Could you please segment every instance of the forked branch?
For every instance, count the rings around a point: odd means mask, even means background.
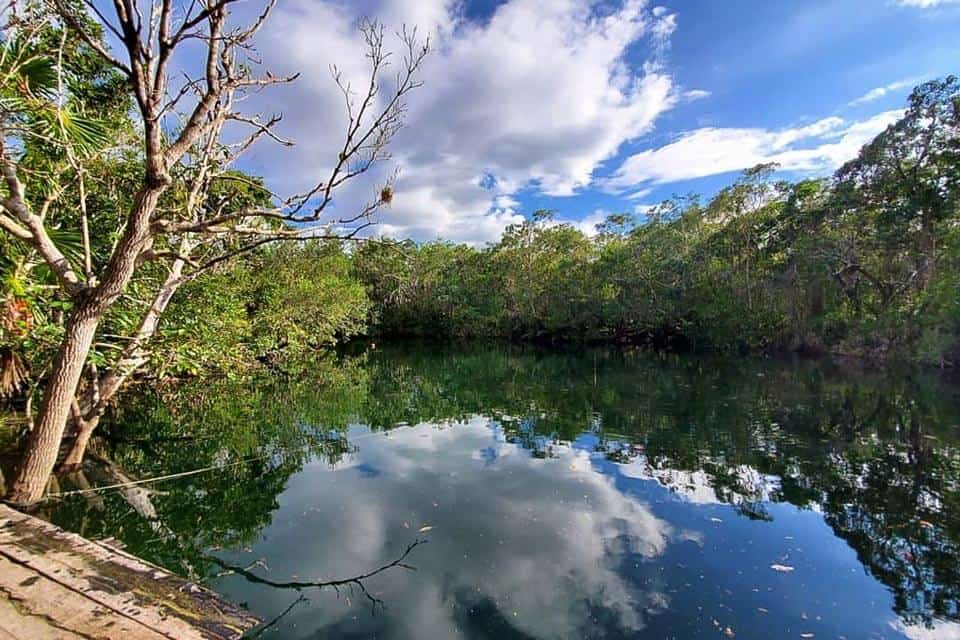
[[[210,560],[225,570],[226,574],[234,573],[240,575],[251,582],[281,589],[292,589],[298,591],[309,588],[332,588],[339,594],[342,588],[357,588],[368,600],[373,608],[385,605],[382,600],[369,592],[364,584],[364,581],[393,568],[401,568],[415,572],[417,568],[407,563],[406,559],[417,546],[428,543],[423,539],[416,539],[408,545],[402,554],[396,559],[368,572],[352,577],[327,581],[276,581],[261,577],[252,572],[253,567],[257,566],[257,562],[245,567],[230,564],[219,558],[210,556]]]

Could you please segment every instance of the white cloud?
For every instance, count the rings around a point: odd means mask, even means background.
[[[514,202],[506,207],[502,198],[527,187],[552,196],[572,195],[590,183],[596,167],[615,155],[621,144],[650,130],[655,119],[678,100],[671,77],[657,60],[676,26],[675,15],[661,8],[651,10],[643,0],[627,0],[612,10],[606,2],[587,4],[573,0],[508,0],[482,24],[465,20],[451,0],[369,0],[360,6],[310,0],[290,0],[280,5],[257,45],[275,72],[303,71],[302,80],[268,96],[284,107],[283,132],[299,142],[298,146],[283,152],[267,145],[257,147],[252,165],[280,190],[304,188],[328,166],[344,124],[342,99],[329,77],[328,65],[336,61],[356,86],[363,81],[365,58],[354,26],[361,13],[379,17],[391,25],[418,24],[430,30],[436,47],[423,69],[424,87],[411,95],[407,126],[392,148],[401,171],[393,206],[382,215],[381,233],[425,239],[439,236],[471,243],[496,239],[506,225],[519,219]],[[651,52],[647,63],[637,70],[624,61],[627,49],[645,41]],[[344,193],[340,202],[346,207],[369,193],[369,184]]]
[[[943,5],[960,3],[960,0],[897,0],[897,4],[902,6],[924,8],[931,8]]]
[[[630,156],[605,183],[606,188],[616,191],[630,189],[647,184],[669,183],[741,170],[761,163],[778,162],[784,171],[825,172],[835,168],[856,155],[862,145],[871,139],[902,115],[902,111],[894,110],[880,113],[864,121],[849,123],[837,117],[826,118],[805,126],[780,130],[770,130],[758,128],[701,128],[683,134],[673,142],[657,149],[646,150]]]
[[[883,97],[892,92],[905,88],[910,87],[916,83],[917,79],[907,79],[899,81],[893,82],[881,87],[877,87],[872,89],[856,99],[848,103],[848,106],[856,106],[874,101]]]
[[[643,199],[649,195],[653,190],[652,188],[643,188],[625,195],[624,197],[629,200],[639,200]]]
[[[611,213],[603,209],[597,209],[591,213],[578,221],[561,221],[571,225],[579,230],[586,236],[592,238],[598,234],[597,225],[602,224]]]
[[[960,623],[952,622],[944,620],[934,620],[929,627],[922,624],[906,624],[902,620],[898,619],[890,623],[891,628],[896,632],[902,634],[911,640],[960,640]]]
[[[683,95],[684,99],[688,101],[693,101],[708,98],[713,94],[709,91],[700,89],[693,89],[684,92]]]
[[[619,472],[626,477],[656,481],[673,492],[683,500],[696,504],[740,504],[772,501],[774,494],[780,490],[780,479],[776,476],[765,474],[748,465],[741,465],[731,468],[731,475],[735,482],[732,486],[718,487],[716,480],[703,470],[690,471],[659,466],[644,456],[640,456],[636,459],[619,467]]]

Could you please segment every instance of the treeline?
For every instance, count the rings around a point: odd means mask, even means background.
[[[166,367],[196,367],[212,358],[230,360],[286,356],[360,334],[450,339],[497,338],[524,341],[600,341],[647,344],[666,349],[706,351],[798,351],[879,357],[898,356],[938,365],[960,364],[960,81],[952,77],[922,85],[913,92],[906,113],[831,177],[788,182],[777,179],[773,164],[752,168],[706,202],[695,196],[677,197],[651,209],[641,220],[629,215],[611,215],[592,237],[540,210],[522,224],[509,227],[499,242],[482,248],[444,242],[365,242],[348,249],[317,243],[273,248],[198,282],[173,306],[166,324]]]
[[[591,239],[570,225],[557,223],[548,212],[537,212],[530,221],[509,228],[500,242],[483,249],[440,242],[361,245],[354,255],[354,271],[365,286],[376,311],[376,330],[384,334],[453,337],[493,336],[524,340],[595,340],[651,343],[663,347],[702,350],[754,350],[783,349],[879,356],[895,353],[938,364],[960,362],[960,81],[952,77],[918,86],[911,96],[906,113],[830,178],[789,182],[777,180],[772,165],[754,167],[705,203],[695,196],[677,197],[650,210],[642,221],[628,215],[609,216]]]
[[[170,303],[149,351],[146,374],[157,380],[212,371],[233,373],[264,365],[287,369],[305,355],[359,336],[408,336],[435,339],[491,338],[548,342],[585,341],[643,344],[673,350],[757,352],[779,350],[905,358],[942,367],[960,363],[960,80],[952,76],[916,87],[903,117],[862,149],[858,156],[827,178],[788,182],[777,179],[774,165],[755,166],[707,201],[687,195],[659,204],[641,217],[612,215],[590,236],[540,210],[528,222],[508,228],[499,242],[482,248],[441,242],[384,241],[349,244],[315,241],[268,246],[227,263],[184,285]],[[30,255],[0,238],[3,300],[0,328],[0,394],[22,403],[39,388],[61,335],[69,303],[55,293]],[[140,318],[138,282],[105,319],[90,356],[93,367],[114,361]],[[227,180],[216,195],[245,203],[264,198],[258,181]],[[111,178],[91,186],[92,198],[122,192],[125,171],[112,171]]]

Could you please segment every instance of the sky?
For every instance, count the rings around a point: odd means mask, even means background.
[[[739,171],[762,162],[779,162],[784,178],[829,174],[898,117],[914,84],[960,71],[960,0],[807,0],[800,2],[757,0],[605,0],[597,2],[564,0],[281,0],[256,43],[265,66],[275,73],[301,72],[300,80],[253,97],[251,107],[284,115],[279,131],[298,143],[292,148],[260,143],[245,160],[244,168],[264,176],[276,192],[291,192],[314,184],[330,164],[345,126],[343,99],[330,76],[330,64],[337,64],[347,79],[362,87],[367,65],[356,25],[361,16],[378,19],[394,31],[411,24],[430,36],[433,49],[421,72],[422,87],[410,94],[405,127],[393,142],[391,161],[341,192],[334,205],[344,213],[369,198],[380,178],[397,169],[394,203],[380,212],[375,234],[422,241],[438,239],[481,245],[498,240],[505,227],[544,207],[590,234],[608,213],[638,213],[674,194],[699,193],[708,197],[733,180]]]

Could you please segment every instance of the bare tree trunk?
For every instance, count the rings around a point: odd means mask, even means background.
[[[17,472],[6,499],[10,503],[21,506],[30,506],[42,498],[46,484],[55,466],[63,436],[75,400],[79,381],[98,327],[104,313],[122,294],[133,275],[138,257],[149,237],[150,218],[162,193],[169,183],[169,178],[159,179],[148,171],[148,185],[139,192],[129,222],[105,270],[101,285],[85,293],[72,312],[58,353],[53,363],[37,422],[31,432]]]
[[[82,421],[79,426],[77,434],[72,443],[68,453],[61,466],[61,471],[66,472],[74,471],[80,468],[91,436],[98,425],[100,420],[100,414],[96,413],[91,417]]]
[[[76,309],[69,321],[60,349],[55,359],[37,421],[28,439],[21,464],[11,484],[7,499],[10,503],[25,506],[38,502],[42,497],[51,472],[55,466],[63,433],[68,419],[80,377],[102,314],[91,308],[81,307]]]
[[[137,331],[130,341],[113,369],[104,376],[99,386],[98,414],[107,405],[131,375],[146,361],[147,355],[146,346],[156,332],[161,318],[173,296],[184,281],[182,277],[185,264],[183,259],[177,257],[172,264],[164,283],[156,295],[150,307],[142,318]],[[190,248],[185,243],[180,246],[185,252]]]
[[[142,319],[138,329],[113,370],[106,374],[100,383],[97,404],[88,410],[84,407],[84,415],[78,426],[78,432],[61,467],[62,471],[73,471],[81,465],[91,436],[98,425],[104,410],[115,395],[132,374],[146,361],[146,345],[156,332],[160,319],[171,299],[182,283],[184,260],[178,258],[173,262],[163,285],[156,295],[152,304]],[[186,251],[189,247],[185,244],[180,247]]]

